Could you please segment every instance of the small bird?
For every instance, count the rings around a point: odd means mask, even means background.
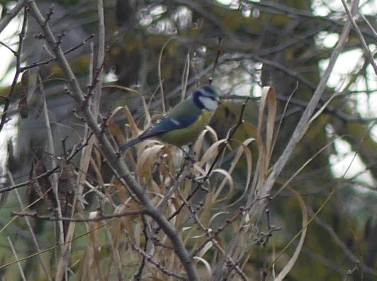
[[[180,147],[183,145],[188,144],[196,140],[200,133],[209,122],[212,116],[220,103],[219,95],[213,87],[209,85],[203,85],[195,90],[193,93],[174,107],[160,119],[153,124],[152,126],[136,138],[121,146],[119,151],[122,152],[131,147],[147,139],[154,138],[173,145]]]

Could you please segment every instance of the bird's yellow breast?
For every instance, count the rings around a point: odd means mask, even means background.
[[[213,112],[203,109],[198,119],[191,125],[185,128],[174,130],[166,133],[160,136],[162,141],[176,146],[180,146],[194,142],[204,128],[209,122],[213,114]]]

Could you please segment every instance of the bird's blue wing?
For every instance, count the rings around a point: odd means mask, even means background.
[[[198,118],[198,116],[194,115],[187,115],[183,116],[178,116],[178,118],[176,118],[172,119],[167,116],[165,116],[161,119],[156,122],[153,126],[149,128],[146,132],[139,136],[139,138],[143,140],[144,139],[160,135],[170,131],[184,128],[188,127],[194,123]]]

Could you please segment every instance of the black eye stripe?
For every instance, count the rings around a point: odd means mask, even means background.
[[[192,98],[195,105],[201,109],[205,109],[206,107],[204,103],[209,102],[214,103],[218,103],[219,99],[217,92],[210,86],[206,85],[199,88],[192,93]]]

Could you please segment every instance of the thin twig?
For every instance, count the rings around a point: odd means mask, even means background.
[[[56,58],[54,57],[51,58],[43,61],[37,62],[31,63],[31,64],[20,68],[22,72],[23,71],[33,68],[43,65],[45,65],[56,61]],[[92,34],[82,42],[79,44],[65,51],[64,50],[64,54],[68,54],[81,47],[87,43],[88,41],[94,37],[94,35]]]
[[[211,84],[213,80],[214,74],[219,61],[220,56],[222,52],[223,44],[223,40],[220,36],[219,41],[218,47],[217,51],[214,64],[213,67],[213,69],[211,75],[209,79],[209,84]]]
[[[237,273],[240,276],[241,280],[247,281],[247,278],[240,268],[224,250],[219,244],[216,239],[211,239],[211,241],[213,245],[223,256],[226,261],[228,269],[234,269]],[[193,219],[194,219],[197,226],[209,237],[211,237],[211,231],[204,226],[198,218],[196,213],[197,213],[190,205],[187,201],[184,200],[184,198],[181,198],[185,203],[188,207]]]
[[[188,280],[183,276],[179,275],[174,272],[172,272],[168,270],[163,266],[159,263],[157,262],[149,255],[144,251],[139,248],[134,244],[132,244],[132,246],[133,250],[137,252],[149,263],[153,265],[159,270],[163,273],[169,276],[175,277],[178,280]],[[125,232],[125,233],[129,240],[130,240],[129,236],[127,232]]]
[[[247,103],[250,99],[250,97],[247,97],[245,101],[242,104],[241,113],[240,111],[240,116],[237,122],[233,127],[229,133],[227,137],[225,142],[222,144],[216,157],[206,175],[203,179],[203,181],[206,181],[209,177],[217,162],[220,158],[222,153],[225,149],[231,139],[236,132],[238,128],[242,125],[244,121],[243,118],[244,113]]]
[[[12,10],[8,11],[2,19],[1,18],[0,25],[0,34],[5,29],[13,18],[17,16],[23,7],[25,1],[23,0],[19,0]]]
[[[376,38],[377,40],[377,32],[374,28],[372,24],[370,22],[365,16],[365,15],[361,13],[360,15],[364,21],[368,26]]]
[[[3,111],[1,115],[0,126],[0,133],[7,122],[7,115],[9,108],[11,99],[15,91],[15,88],[17,84],[19,75],[20,75],[21,71],[21,53],[23,48],[23,44],[26,30],[28,13],[27,14],[27,9],[25,6],[24,11],[24,16],[22,25],[22,29],[19,35],[19,40],[18,49],[15,55],[16,57],[16,70],[10,90],[8,94],[5,98],[4,104],[3,107]]]
[[[91,63],[90,74],[91,79],[88,89],[88,93],[84,99],[85,100],[78,104],[83,108],[89,109],[96,118],[98,116],[102,85],[103,69],[102,65],[96,69],[95,75],[93,75],[94,68]],[[80,160],[80,170],[77,179],[77,194],[83,194],[83,188],[86,181],[87,173],[95,140],[94,138],[88,138],[91,134],[90,129],[86,123],[84,132],[85,136],[89,141],[87,146],[82,150],[82,154]],[[99,27],[99,45],[103,45],[99,47],[97,62],[98,65],[100,60],[104,64],[104,37],[103,6],[102,0],[98,0]],[[66,243],[58,265],[58,268],[56,276],[56,280],[62,280],[63,274],[67,274],[67,266],[69,262],[69,258],[72,248],[70,243]],[[76,223],[71,221],[68,228],[66,240],[71,241],[74,234]],[[72,216],[77,208],[78,197],[75,195],[72,210]],[[92,48],[92,58],[91,62],[93,63],[94,52]]]
[[[142,259],[138,269],[135,275],[133,276],[135,281],[141,281],[142,279],[142,274],[146,264],[146,258],[143,254],[142,256]],[[143,228],[143,232],[145,239],[148,240],[147,229],[147,225],[146,221],[145,216],[141,216],[143,223],[144,227]],[[147,243],[149,241],[146,241],[146,243],[144,243],[144,252],[146,251]]]
[[[365,264],[361,261],[359,259],[349,248],[342,240],[331,225],[328,224],[321,220],[312,209],[308,209],[309,212],[312,217],[316,223],[327,231],[331,238],[342,250],[347,258],[353,262],[358,264],[362,271],[371,274],[375,276],[377,276],[377,270],[374,269]]]
[[[107,220],[115,218],[119,218],[127,216],[132,216],[146,214],[146,212],[143,208],[138,210],[128,211],[117,213],[109,215],[105,215],[101,214],[101,216],[97,216],[93,218],[87,218],[83,219],[77,218],[59,217],[51,216],[45,216],[39,215],[36,213],[27,213],[11,212],[12,216],[27,217],[37,218],[41,220],[52,221],[59,221],[76,222],[80,222],[78,223],[85,222],[83,223],[92,222],[97,222],[105,220]]]
[[[75,145],[74,148],[69,156],[66,160],[67,165],[68,164],[72,158],[76,156],[76,154],[80,152],[85,146],[87,146],[92,134],[90,134],[89,138],[83,143],[80,145]],[[22,187],[29,185],[31,181],[29,179],[28,181],[22,182],[21,183],[12,185],[5,188],[1,188],[0,190],[0,194],[4,192],[6,192]],[[37,180],[42,178],[47,177],[59,171],[60,167],[60,165],[56,165],[55,167],[50,170],[48,170],[42,174],[32,179],[33,180]]]
[[[348,17],[348,18],[352,25],[355,31],[358,36],[363,50],[365,55],[369,62],[372,66],[376,75],[377,75],[377,66],[374,60],[373,56],[370,51],[368,46],[367,45],[363,35],[357,24],[354,19],[345,1],[346,0],[341,0]]]
[[[335,48],[334,49],[330,58],[328,66],[324,72],[314,94],[295,129],[293,134],[282,154],[271,170],[271,171],[258,195],[259,196],[264,196],[268,195],[278,176],[285,166],[293,152],[294,149],[309,127],[309,121],[313,114],[315,109],[320,101],[321,97],[327,86],[327,82],[331,74],[335,64],[347,40],[351,25],[350,21],[347,21],[345,25],[342,33]],[[255,210],[252,210],[253,215],[261,212],[263,208],[262,206],[255,206]],[[354,1],[353,14],[358,6],[358,1]]]
[[[208,179],[211,174],[211,173],[221,156],[226,147],[233,136],[239,127],[240,126],[242,125],[243,121],[243,116],[246,105],[250,98],[249,97],[243,102],[241,110],[240,117],[237,122],[237,123],[230,131],[227,137],[225,142],[221,145],[218,153],[215,158],[215,159],[204,177],[200,180],[196,180],[196,184],[197,183],[195,187],[185,200],[188,202],[196,193],[198,190],[202,188],[204,182]],[[169,221],[179,214],[185,205],[186,204],[182,203],[173,214],[171,214],[168,218]]]
[[[110,230],[109,226],[107,223],[103,223],[103,227],[104,227],[108,243],[110,245],[111,249],[111,253],[113,254],[114,264],[114,265],[116,269],[118,280],[120,281],[124,280],[122,274],[122,266],[121,259],[119,253],[119,248],[118,246],[114,244],[114,239],[112,238],[112,234]]]
[[[16,261],[17,259],[17,265],[19,269],[22,280],[26,281],[27,280],[24,274],[24,272],[20,262],[18,258],[18,256],[12,241],[10,237],[8,235],[7,237],[8,241],[12,250],[12,252],[15,258]]]
[[[62,246],[58,243],[48,248],[44,249],[39,252],[35,252],[27,256],[4,264],[0,264],[0,270],[16,263],[26,260],[30,259],[37,256],[51,251]],[[103,227],[104,226],[100,226],[92,230],[93,231],[86,232],[82,234],[77,236],[71,241],[66,241],[68,242],[72,242],[77,240],[83,237],[87,237],[88,234],[99,229]]]
[[[49,23],[45,21],[34,0],[28,0],[27,3],[33,16],[42,29],[46,40],[66,76],[72,91],[72,96],[80,107],[83,116],[101,145],[102,153],[114,175],[120,182],[124,186],[131,191],[145,209],[146,213],[155,220],[171,241],[174,247],[176,253],[186,271],[187,277],[190,281],[199,281],[199,277],[193,260],[185,247],[177,229],[172,225],[169,222],[163,214],[157,210],[142,187],[138,183],[132,175],[122,159],[119,158],[106,135],[102,133],[100,126],[98,125],[97,118],[88,107],[82,106],[85,102],[85,98],[77,80],[60,46],[56,44],[55,37],[50,28]]]
[[[166,97],[164,93],[164,90],[162,80],[162,72],[161,68],[162,56],[164,51],[168,44],[169,43],[175,38],[173,37],[171,38],[165,42],[161,49],[160,53],[159,53],[157,70],[158,72],[158,77],[161,94],[162,97],[161,98],[162,104],[161,102],[162,108],[162,112],[165,113],[166,113]],[[185,89],[184,87],[183,89]]]
[[[26,217],[25,216],[25,221],[29,231],[31,237],[38,252],[42,251],[41,250],[36,236],[31,225],[30,220]],[[43,258],[43,255],[39,255],[38,257],[39,257],[43,270],[47,277],[47,279],[51,281],[52,279],[50,273],[50,272],[47,267]],[[16,188],[15,192],[17,199],[20,205],[21,210],[25,210],[26,209],[23,203],[20,195],[17,189]],[[9,171],[8,173],[8,177],[12,183],[13,185],[14,183],[14,182],[12,174]]]
[[[50,155],[55,155],[54,141],[53,140],[51,125],[49,117],[48,109],[47,104],[47,99],[43,84],[42,77],[38,76],[40,92],[43,97],[43,112],[45,120],[46,131],[47,135],[47,153]],[[60,217],[62,216],[62,211],[59,197],[58,184],[58,177],[56,173],[54,173],[50,176],[52,176],[51,183],[55,198],[56,198],[57,207],[57,211]],[[64,230],[62,222],[58,222],[59,236],[59,240],[62,245],[64,241]],[[57,165],[54,157],[49,157],[49,161],[47,167],[48,169],[52,169],[52,167],[56,167]]]

